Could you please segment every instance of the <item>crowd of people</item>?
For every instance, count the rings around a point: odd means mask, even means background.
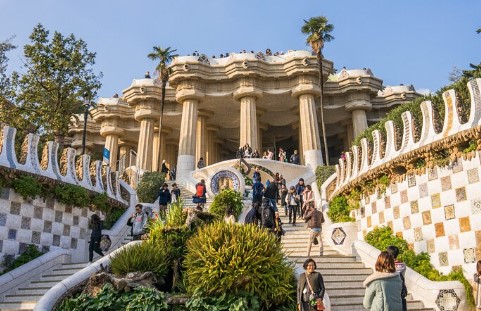
[[[280,51],[272,52],[270,48],[267,48],[264,53],[267,56],[276,56],[283,55],[286,54],[282,51]],[[256,52],[252,50],[248,51],[244,49],[240,51],[239,50],[239,54],[252,53],[252,54],[263,53],[261,52]],[[227,53],[221,53],[218,57],[218,58],[220,58],[229,57],[231,53],[225,52]],[[191,54],[188,54],[188,56],[192,55],[193,56],[200,56],[204,54],[197,52],[199,51],[195,51]],[[216,55],[212,55],[211,58],[217,58],[217,57]]]
[[[300,165],[300,157],[297,150],[294,151],[288,159],[286,151],[282,148],[278,148],[278,153],[276,157],[275,153],[275,149],[274,151],[269,148],[263,152],[262,157],[259,152],[256,148],[252,148],[247,142],[245,145],[240,147],[236,153],[236,158],[259,158],[271,160],[277,160],[283,162],[295,164]]]

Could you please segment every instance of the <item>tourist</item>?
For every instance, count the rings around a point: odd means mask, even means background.
[[[180,196],[181,192],[179,188],[178,188],[176,183],[174,183],[172,184],[171,197],[171,202],[177,202],[180,198]]]
[[[176,169],[175,165],[173,166],[172,167],[169,173],[170,175],[170,180],[175,180],[176,178]]]
[[[262,159],[268,159],[268,156],[266,151],[264,151],[263,154]]]
[[[256,203],[261,204],[262,202],[262,198],[264,194],[264,186],[261,182],[260,176],[259,178],[255,179],[254,183],[252,187],[253,193],[253,203]]]
[[[274,212],[278,212],[276,200],[278,193],[277,181],[274,178],[271,182],[270,180],[268,186],[266,182],[266,187],[264,192],[264,196],[269,202]]]
[[[196,184],[195,189],[196,187],[196,191],[193,197],[193,203],[197,203],[196,210],[199,211],[203,211],[204,204],[206,203],[206,191],[205,180],[203,179],[202,178],[200,182]]]
[[[315,205],[314,202],[314,197],[311,185],[306,185],[302,195],[303,201],[303,205],[301,211],[302,215],[304,215],[309,208]]]
[[[275,212],[274,223],[272,230],[276,237],[278,242],[281,242],[281,238],[285,233],[284,229],[282,227],[282,221],[280,217],[279,212]]]
[[[239,148],[236,153],[236,158],[240,159],[244,157],[244,149],[243,147],[239,147]]]
[[[244,151],[244,158],[251,158],[252,153],[252,149],[249,145],[249,144],[246,143],[243,149]]]
[[[257,166],[255,169],[254,173],[253,174],[253,180],[256,181],[257,179],[261,180],[260,171],[259,167]]]
[[[151,78],[150,73],[148,70],[145,74],[144,78],[146,78],[150,79]]]
[[[203,157],[200,157],[197,163],[197,168],[200,169],[204,168],[205,166],[204,160]]]
[[[287,162],[286,156],[286,152],[281,148],[279,148],[278,160],[281,162]]]
[[[316,262],[310,258],[304,262],[303,267],[305,272],[300,275],[297,284],[297,303],[299,311],[313,311],[317,310],[318,299],[322,302],[324,298],[325,290],[323,279],[322,275],[314,270],[317,268]]]
[[[288,214],[288,209],[286,201],[286,197],[288,192],[288,190],[285,184],[281,183],[280,184],[280,197],[281,207],[283,207],[285,212],[285,216],[289,215]]]
[[[146,214],[142,212],[143,208],[142,204],[137,204],[135,207],[135,211],[131,217],[130,220],[131,225],[132,223],[132,231],[131,231],[134,242],[136,240],[141,240],[143,234],[144,236],[145,232],[145,227],[147,223],[148,218]]]
[[[476,272],[474,275],[474,281],[476,284],[477,285],[476,294],[475,300],[477,311],[480,311],[481,309],[481,260],[478,260],[476,266]]]
[[[267,56],[271,56],[272,54],[271,49],[267,48],[269,49],[266,49],[265,53]]]
[[[296,191],[296,195],[299,202],[297,212],[298,218],[302,218],[301,212],[300,208],[303,207],[303,202],[304,204],[303,197],[303,193],[305,188],[304,179],[302,178],[301,177],[295,187]]]
[[[399,273],[397,273],[392,255],[386,251],[383,251],[378,257],[375,266],[375,272],[366,279],[363,284],[366,288],[365,295],[364,294],[363,304],[365,308],[372,311],[391,310],[402,310],[401,294],[402,286],[402,282]]]
[[[261,218],[260,216],[259,207],[261,203],[253,202],[251,209],[248,212],[245,217],[244,223],[247,224],[249,224],[258,225]]]
[[[306,212],[304,216],[305,221],[307,222],[307,226],[310,230],[310,234],[308,243],[307,254],[309,258],[312,244],[319,245],[319,255],[323,257],[323,252],[322,229],[322,224],[325,220],[322,212],[316,209],[313,204]]]
[[[162,163],[161,168],[161,172],[165,174],[166,175],[168,174],[169,170],[169,169],[166,164],[166,160],[163,160]]]
[[[227,207],[225,213],[224,221],[229,224],[235,224],[236,222],[235,215],[234,217],[232,209],[231,207]]]
[[[255,147],[254,149],[251,156],[253,158],[260,158],[260,156],[259,152]]]
[[[290,159],[290,163],[299,165],[300,163],[300,158],[297,150],[294,150],[294,152],[291,156]]]
[[[295,187],[291,186],[285,199],[286,204],[288,207],[289,224],[290,222],[294,226],[296,226],[296,217],[299,201],[295,193]]]
[[[91,263],[93,259],[93,253],[94,251],[102,257],[105,256],[100,248],[101,235],[102,227],[102,222],[97,214],[93,214],[91,217],[90,225],[91,225],[92,230],[90,238],[89,251],[89,262]]]
[[[396,270],[399,274],[402,282],[401,299],[402,303],[402,311],[407,311],[407,303],[406,299],[407,293],[407,289],[405,283],[405,276],[406,266],[404,262],[398,260],[397,258],[399,254],[399,248],[393,245],[391,245],[387,247],[386,251],[390,253],[393,257]]]
[[[272,160],[273,160],[274,156],[274,154],[269,148],[267,151],[267,159]]]
[[[159,211],[162,218],[164,218],[166,215],[167,210],[167,206],[170,202],[171,204],[171,194],[168,188],[168,184],[166,183],[165,182],[159,192]]]

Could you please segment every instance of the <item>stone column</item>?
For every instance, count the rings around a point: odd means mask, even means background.
[[[206,143],[207,147],[206,150],[206,154],[205,161],[206,165],[210,165],[216,163],[215,149],[215,145],[214,141],[218,130],[218,127],[214,126],[208,126],[207,128]]]
[[[152,163],[153,147],[154,125],[154,119],[148,118],[144,118],[140,120],[140,129],[138,145],[137,152],[137,166],[142,170],[148,171],[152,171]]]
[[[193,88],[184,88],[177,91],[176,98],[178,102],[182,103],[183,107],[182,117],[180,131],[179,149],[177,163],[177,178],[181,180],[189,177],[191,172],[195,169],[196,162],[195,158],[196,148],[196,134],[198,111],[198,106],[200,101],[204,95],[198,90],[192,87]]]
[[[196,138],[196,147],[195,160],[198,161],[202,157],[204,160],[204,162],[207,166],[207,134],[207,120],[209,115],[212,115],[212,113],[204,110],[199,110],[197,119]]]
[[[240,135],[239,146],[244,146],[246,143],[254,149],[255,147],[259,150],[257,113],[256,100],[262,96],[262,92],[254,85],[254,82],[245,80],[247,81],[241,81],[240,87],[234,92],[234,99],[240,101]]]
[[[348,100],[345,106],[346,111],[351,111],[352,117],[352,121],[353,135],[354,139],[368,127],[367,120],[366,111],[371,110],[373,105],[370,102],[370,98],[369,94],[365,93],[354,93],[349,95],[348,96]]]
[[[317,85],[303,83],[298,85],[293,91],[293,96],[298,98],[299,102],[299,113],[301,134],[302,148],[302,152],[304,159],[306,165],[315,169],[318,165],[322,165],[323,161],[320,141],[318,121],[315,100],[315,96],[319,94],[319,89]]]
[[[109,164],[113,172],[117,170],[118,152],[118,140],[119,136],[114,134],[106,135],[105,148],[109,150],[110,154]]]
[[[127,145],[123,144],[125,145],[121,145],[119,149],[119,160],[124,159],[125,167],[123,168],[126,168],[130,166],[130,153],[131,147]]]
[[[155,171],[160,172],[160,168],[158,163],[159,151],[160,143],[161,139],[159,137],[158,128],[155,128],[154,130],[153,139],[152,158],[152,171]]]

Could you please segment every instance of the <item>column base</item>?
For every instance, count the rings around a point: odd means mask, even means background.
[[[306,166],[311,167],[314,171],[319,165],[323,165],[323,160],[322,151],[320,150],[304,150],[303,153],[305,164]]]
[[[178,155],[177,164],[176,176],[176,180],[180,180],[185,179],[190,177],[193,170],[194,172],[195,168],[195,156],[191,155]]]

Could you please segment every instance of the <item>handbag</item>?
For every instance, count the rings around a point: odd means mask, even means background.
[[[325,305],[324,307],[323,299],[317,296],[314,292],[310,283],[308,276],[306,274],[306,278],[310,291],[311,291],[311,295],[313,299],[310,299],[309,303],[312,305],[312,300],[315,299],[316,310],[325,310]],[[311,298],[310,296],[309,298]]]

